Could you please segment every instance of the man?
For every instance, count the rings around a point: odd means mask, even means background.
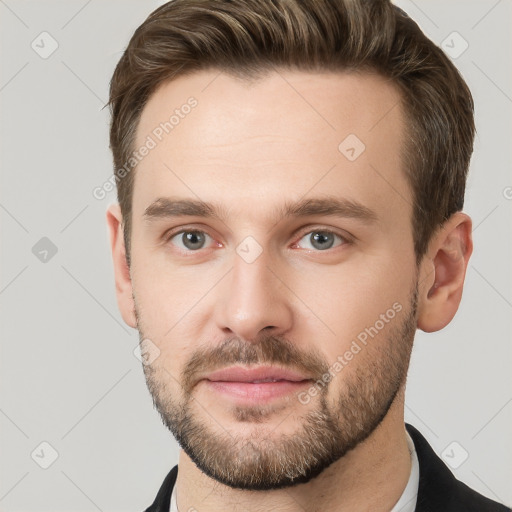
[[[457,70],[406,14],[387,1],[341,0],[174,0],[156,9],[136,31],[114,73],[110,89],[111,140],[120,203],[108,209],[118,302],[125,323],[139,330],[147,383],[160,416],[182,447],[178,465],[171,469],[148,511],[401,511],[502,511],[509,510],[457,481],[417,429],[403,422],[405,385],[415,331],[438,332],[452,320],[460,303],[466,269],[472,251],[471,220],[462,210],[466,177],[474,139],[472,95]]]

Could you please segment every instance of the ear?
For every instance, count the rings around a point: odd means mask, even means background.
[[[132,286],[130,271],[126,258],[126,253],[123,232],[122,216],[120,207],[117,203],[108,207],[106,218],[109,231],[115,278],[116,291],[118,306],[124,321],[128,325],[133,328],[137,327],[135,312],[135,307],[133,299]]]
[[[417,327],[425,332],[433,332],[442,329],[453,319],[461,301],[463,286],[468,262],[473,250],[472,231],[472,222],[469,216],[461,212],[456,212],[445,222],[441,228],[433,237],[430,243],[429,248],[420,265],[420,272],[418,318]]]

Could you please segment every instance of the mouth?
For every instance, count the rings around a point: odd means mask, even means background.
[[[300,374],[291,370],[274,367],[261,367],[251,369],[240,367],[232,367],[216,371],[203,378],[209,390],[230,399],[235,400],[239,403],[252,404],[261,404],[296,393],[305,387],[310,385],[312,380],[310,376]]]
[[[261,382],[243,382],[221,381],[212,381],[206,380],[207,386],[211,391],[228,399],[234,400],[239,404],[254,405],[267,403],[273,400],[286,397],[294,393],[298,393],[306,387],[311,385],[311,381],[307,380],[299,381],[289,381],[285,380]]]
[[[214,382],[218,381],[254,383],[283,381],[294,382],[298,382],[306,380],[311,380],[312,376],[304,375],[292,370],[283,368],[268,366],[262,366],[255,368],[246,368],[238,366],[239,367],[231,367],[219,370],[209,374],[204,377],[208,380]]]

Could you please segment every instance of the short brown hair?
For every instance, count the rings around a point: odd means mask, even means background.
[[[196,71],[213,68],[247,79],[259,76],[277,67],[307,71],[332,71],[371,70],[388,78],[399,87],[407,127],[402,152],[403,167],[413,193],[412,231],[417,264],[421,260],[435,231],[455,212],[462,210],[466,181],[475,133],[472,95],[460,73],[442,50],[426,37],[416,23],[402,10],[387,0],[172,0],[153,11],[133,35],[114,72],[110,85],[109,107],[111,112],[110,145],[112,150],[119,202],[123,216],[124,237],[129,265],[131,221],[134,171],[121,176],[117,172],[130,158],[141,113],[150,96],[162,82]]]

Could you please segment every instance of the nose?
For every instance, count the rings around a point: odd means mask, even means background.
[[[291,294],[286,285],[286,280],[271,263],[265,251],[254,261],[249,263],[237,254],[234,255],[233,268],[220,288],[215,307],[216,325],[226,334],[233,334],[248,341],[256,340],[263,329],[271,330],[276,334],[280,334],[289,330],[292,323],[292,310],[289,301]]]

